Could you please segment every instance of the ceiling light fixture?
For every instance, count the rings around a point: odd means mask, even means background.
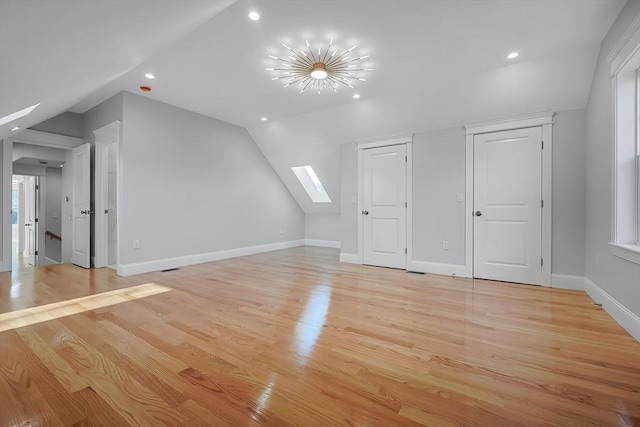
[[[145,77],[149,79],[155,79],[155,75],[151,74],[152,73],[149,73],[145,74]]]
[[[356,81],[366,81],[365,72],[372,71],[372,68],[364,68],[359,61],[367,59],[369,55],[357,57],[350,53],[356,48],[356,44],[339,55],[339,49],[334,47],[332,38],[325,49],[321,48],[316,49],[306,40],[306,47],[295,50],[283,43],[283,47],[287,49],[287,60],[273,55],[267,55],[273,60],[279,61],[278,65],[265,70],[279,73],[272,80],[285,80],[284,88],[295,85],[300,88],[300,94],[307,89],[314,90],[319,94],[324,89],[330,89],[337,93],[339,87],[353,88]]]
[[[11,132],[12,132],[16,131],[20,129],[20,126],[15,126],[17,127],[13,127],[11,130]]]
[[[360,95],[358,94],[354,94],[353,97],[355,99],[359,99],[360,97]]]
[[[257,12],[253,11],[248,14],[249,19],[253,21],[256,21],[260,20],[260,16]]]
[[[509,59],[514,59],[519,56],[519,53],[517,52],[513,52],[511,53],[506,57]]]
[[[262,117],[261,120],[263,121],[267,121],[267,118],[266,117]]]

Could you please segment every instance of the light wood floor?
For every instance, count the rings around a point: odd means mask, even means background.
[[[390,269],[340,264],[337,250],[303,247],[183,268],[179,271],[118,278],[111,269],[87,270],[68,265],[42,266],[29,273],[0,275],[0,320],[24,316],[34,322],[0,332],[0,424],[49,426],[274,425],[411,426],[640,425],[640,345],[583,293],[487,281],[412,274]]]

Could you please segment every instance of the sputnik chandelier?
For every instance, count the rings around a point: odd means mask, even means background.
[[[302,94],[307,89],[315,91],[319,94],[324,89],[330,89],[337,93],[340,87],[353,88],[353,83],[357,81],[367,81],[363,76],[365,72],[372,71],[372,68],[363,68],[361,61],[367,59],[369,55],[357,57],[351,53],[356,47],[355,45],[346,50],[342,54],[338,54],[338,49],[332,46],[334,41],[332,37],[326,49],[318,48],[317,53],[306,39],[306,47],[297,51],[283,43],[283,47],[288,50],[287,59],[269,55],[270,58],[280,63],[276,66],[265,70],[279,73],[271,80],[283,80],[285,88],[291,86],[297,86]]]

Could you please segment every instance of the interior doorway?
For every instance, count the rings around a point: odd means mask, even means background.
[[[12,229],[12,270],[20,270],[37,266],[38,262],[38,246],[37,229],[38,225],[36,220],[38,216],[37,208],[38,192],[38,186],[37,177],[33,176],[12,175],[12,215],[11,219]]]

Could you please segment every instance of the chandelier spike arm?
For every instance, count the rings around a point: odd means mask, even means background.
[[[309,78],[309,80],[300,92],[301,93],[303,93],[312,82],[313,79],[311,78]]]
[[[297,52],[288,46],[284,44],[282,45],[286,48],[301,60],[304,62],[310,64],[308,65],[312,65],[312,64],[309,59],[303,51],[301,51],[304,56],[302,56]]]

